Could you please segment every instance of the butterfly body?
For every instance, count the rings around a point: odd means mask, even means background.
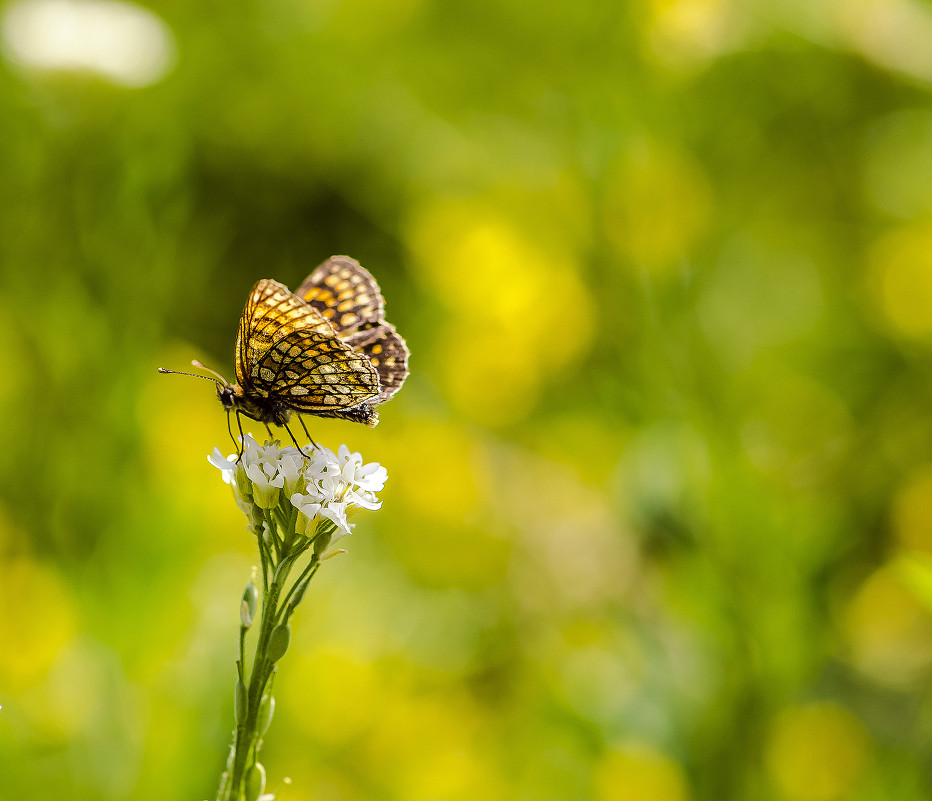
[[[252,419],[262,423],[283,426],[287,424],[291,417],[291,411],[275,399],[254,397],[246,394],[239,384],[217,384],[217,393],[222,405],[226,411],[238,412]]]

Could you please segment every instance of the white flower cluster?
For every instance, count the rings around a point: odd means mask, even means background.
[[[291,446],[282,448],[278,442],[260,445],[248,433],[243,440],[243,454],[239,459],[234,455],[224,458],[217,447],[207,461],[222,471],[223,481],[232,486],[238,504],[255,528],[278,508],[285,513],[282,518],[294,521],[294,533],[313,538],[321,521],[329,521],[336,527],[331,536],[331,544],[344,535],[352,533],[352,526],[346,518],[358,507],[371,510],[380,509],[381,503],[376,496],[387,480],[387,470],[378,463],[365,464],[359,452],[350,452],[346,445],[341,445],[336,453],[324,447],[308,445],[301,449]]]

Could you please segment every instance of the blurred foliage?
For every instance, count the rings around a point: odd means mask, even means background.
[[[230,376],[237,319],[251,284],[268,276],[294,287],[331,253],[354,255],[381,281],[392,319],[412,346],[412,376],[376,429],[312,419],[314,437],[334,447],[342,441],[389,468],[384,506],[313,583],[276,687],[279,705],[264,753],[272,789],[291,801],[510,801],[928,800],[932,733],[932,181],[932,6],[919,0],[531,2],[432,3],[427,0],[153,1],[136,35],[150,72],[95,66],[111,40],[54,22],[90,3],[45,3],[45,23],[27,16],[42,0],[2,5],[0,196],[0,582],[0,799],[194,799],[212,797],[230,736],[238,602],[255,556],[239,512],[204,455],[229,443],[225,418],[209,384],[155,373],[199,359]],[[48,39],[54,56],[76,38],[94,45],[64,69],[34,55]]]

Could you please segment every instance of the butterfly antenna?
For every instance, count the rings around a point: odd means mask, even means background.
[[[221,384],[223,386],[227,386],[226,381],[220,381],[216,378],[180,371],[171,370],[163,367],[157,367],[158,372],[165,374],[176,374],[199,378],[211,381]]]

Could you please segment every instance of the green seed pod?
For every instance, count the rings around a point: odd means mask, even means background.
[[[318,557],[327,550],[332,538],[332,530],[326,530],[320,532],[315,538],[313,552],[316,558]]]
[[[244,590],[242,598],[240,611],[241,617],[241,623],[243,627],[248,628],[252,625],[258,602],[258,591],[254,583],[250,582]]]
[[[253,505],[251,511],[251,521],[254,527],[259,531],[263,530],[263,527],[265,519],[263,509],[257,505]]]
[[[278,661],[286,653],[290,643],[290,639],[291,635],[290,628],[287,624],[282,624],[275,628],[270,636],[268,648],[268,655],[269,661],[273,663]]]
[[[302,600],[305,594],[310,581],[310,577],[303,581],[298,586],[292,596],[289,606],[293,609],[297,607]]]
[[[238,679],[235,685],[234,700],[234,714],[236,723],[240,724],[244,722],[247,714],[248,702],[248,694],[246,686],[242,679]]]
[[[260,736],[264,736],[268,729],[274,715],[275,703],[274,697],[270,694],[264,695],[260,704],[258,719],[258,730]]]
[[[245,788],[245,797],[246,801],[256,801],[265,789],[266,777],[265,769],[261,763],[257,762],[249,769],[246,777]]]

